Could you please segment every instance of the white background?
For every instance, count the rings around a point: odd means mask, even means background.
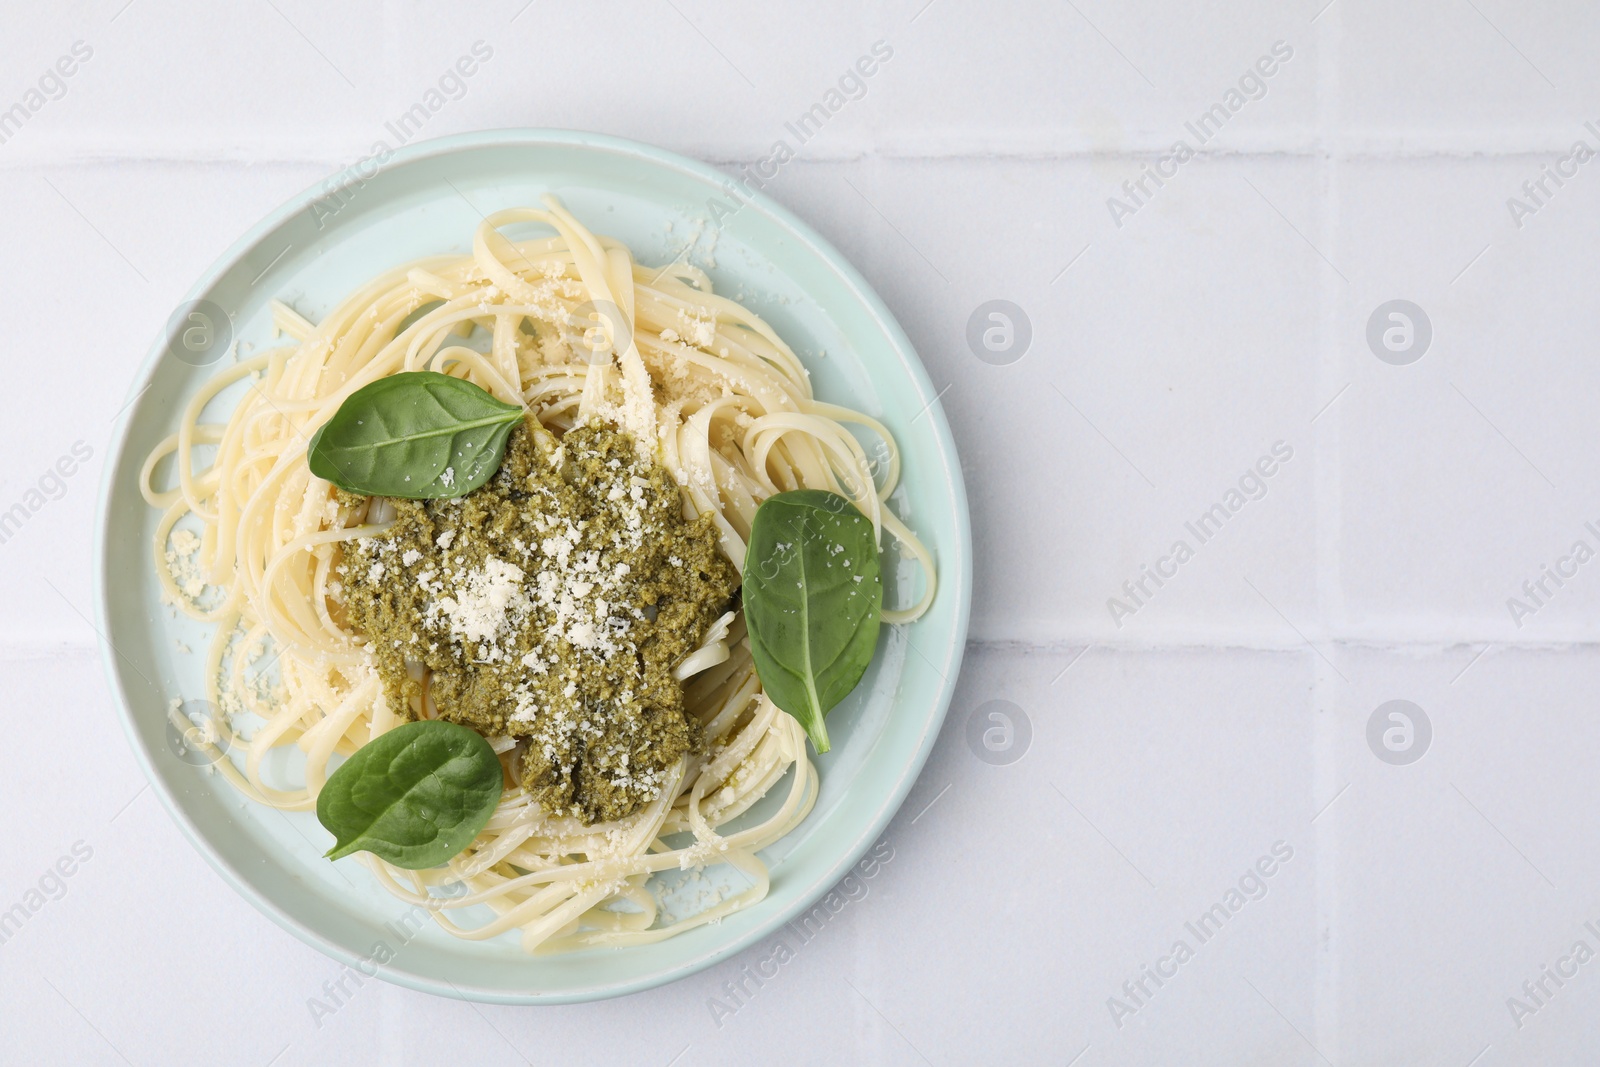
[[[0,1060],[32,1064],[594,1063],[1179,1064],[1587,1064],[1600,1058],[1600,958],[1518,1021],[1506,1002],[1600,923],[1600,814],[1594,801],[1600,562],[1590,563],[1518,627],[1506,603],[1600,519],[1596,446],[1600,162],[1587,164],[1517,225],[1506,203],[1600,120],[1600,12],[1576,0],[1238,0],[1217,4],[915,0],[764,5],[706,0],[479,4],[9,0],[0,33],[0,108],[11,106],[80,39],[94,55],[0,152],[0,291],[5,292],[0,509],[11,506],[79,439],[95,457],[0,550],[0,657],[6,677],[0,910],[19,900],[77,841],[93,855],[0,951]],[[495,57],[426,127],[426,136],[500,126],[569,126],[638,138],[735,169],[758,158],[879,39],[895,54],[768,188],[855,261],[905,325],[936,383],[965,465],[977,548],[972,640],[944,736],[886,839],[895,856],[851,905],[730,1018],[714,1018],[712,999],[767,947],[663,989],[605,1003],[540,1009],[471,1006],[369,982],[328,1019],[306,1005],[340,969],[259,916],[201,862],[142,784],[102,681],[90,625],[89,535],[99,466],[136,364],[196,275],[263,213],[360,155],[478,39]],[[1197,157],[1119,226],[1106,205],[1279,40],[1294,53]],[[1294,457],[1120,628],[1106,604],[1280,440]],[[1279,840],[1294,857],[1120,1027],[1108,1005]],[[1365,341],[1372,310],[1398,297],[1424,308],[1434,339],[1418,363],[1382,363]],[[1423,707],[1434,735],[1420,762],[1390,766],[1368,749],[1367,718],[1391,698]],[[968,316],[997,297],[1025,309],[1033,343],[1012,365],[982,363],[965,342]],[[1027,753],[1009,766],[981,762],[966,741],[969,716],[991,699],[1014,702],[1033,724]]]

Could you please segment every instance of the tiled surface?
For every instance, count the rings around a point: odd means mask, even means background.
[[[425,1063],[470,1052],[480,1062],[1273,1064],[1590,1064],[1600,1046],[1600,959],[1527,994],[1581,939],[1600,952],[1592,764],[1600,562],[1556,585],[1543,575],[1600,525],[1593,433],[1600,161],[1527,194],[1600,116],[1593,62],[1600,17],[1578,2],[1114,4],[903,2],[743,5],[706,0],[595,5],[251,2],[240,6],[114,0],[16,8],[0,41],[0,112],[81,40],[93,53],[0,151],[1,262],[8,300],[0,512],[36,488],[52,498],[0,546],[0,657],[11,694],[0,801],[15,817],[0,856],[0,911],[23,898],[76,843],[91,854],[0,951],[0,1059],[31,1063]],[[768,188],[855,260],[902,320],[940,389],[968,477],[977,554],[972,644],[944,736],[886,841],[895,856],[847,910],[731,1015],[725,986],[766,949],[667,988],[604,1004],[544,1009],[476,1008],[370,983],[320,1026],[306,1005],[338,971],[226,890],[142,789],[93,662],[86,570],[95,481],[134,361],[196,275],[260,215],[371,146],[478,41],[491,54],[428,121],[423,136],[510,125],[576,126],[644,139],[734,168],[757,158],[879,41],[891,55]],[[1115,215],[1109,205],[1280,42],[1291,51],[1196,157]],[[1026,757],[1005,767],[980,762],[967,744],[968,718],[991,699],[1021,706],[1034,728]],[[967,318],[993,298],[1023,307],[1034,341],[1017,363],[992,367],[967,349]],[[1366,740],[1373,709],[1394,698],[1416,702],[1433,726],[1428,754],[1408,766],[1382,762]],[[1420,362],[1391,366],[1367,346],[1368,317],[1394,298],[1421,306],[1434,336]],[[1185,932],[1279,842],[1293,853],[1212,939]],[[1124,991],[1187,937],[1195,953],[1160,987]],[[1203,542],[1187,527],[1235,489],[1242,504]],[[78,442],[93,455],[63,486],[39,478]],[[1160,586],[1144,576],[1182,540],[1193,554]],[[1258,482],[1247,473],[1280,442],[1293,455]]]

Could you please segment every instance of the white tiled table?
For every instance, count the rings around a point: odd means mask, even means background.
[[[0,653],[6,676],[0,910],[21,899],[73,845],[90,856],[0,949],[0,1061],[22,1064],[602,1063],[1259,1064],[1587,1064],[1600,1062],[1600,958],[1534,1001],[1522,990],[1581,940],[1600,952],[1600,823],[1597,806],[1600,562],[1588,563],[1517,626],[1506,602],[1600,523],[1596,263],[1600,234],[1600,161],[1585,164],[1517,227],[1506,204],[1600,120],[1600,11],[1577,0],[1186,4],[898,2],[761,5],[695,0],[475,6],[254,0],[228,5],[146,0],[24,5],[10,0],[0,35],[0,109],[15,103],[80,40],[93,53],[0,149],[5,325],[0,511],[21,500],[77,441],[94,455],[0,547]],[[977,556],[972,642],[944,736],[886,841],[894,852],[869,889],[730,1018],[713,1003],[765,949],[657,991],[593,1005],[535,1009],[475,1007],[369,982],[329,1019],[307,1008],[339,968],[258,916],[193,853],[146,790],[115,722],[86,621],[93,486],[136,359],[195,276],[267,209],[361,155],[479,40],[493,55],[421,135],[512,125],[590,128],[656,143],[736,169],[757,159],[878,40],[894,54],[768,188],[855,260],[904,323],[942,394],[969,480]],[[1294,52],[1195,158],[1118,226],[1107,205],[1280,40]],[[1420,362],[1390,366],[1367,347],[1367,317],[1392,298],[1424,308],[1434,337]],[[982,363],[964,340],[973,309],[995,298],[1024,308],[1034,340],[1015,364]],[[969,716],[991,699],[1013,701],[1033,726],[1025,758],[1002,766],[980,761],[966,742]],[[1392,766],[1367,746],[1368,716],[1391,698],[1423,707],[1433,730],[1424,759]],[[1281,440],[1294,454],[1203,546],[1185,530]],[[1292,854],[1204,945],[1187,929],[1281,841]],[[1196,549],[1174,576],[1116,622],[1106,602],[1184,538]],[[1130,998],[1146,964],[1176,973]],[[1180,938],[1194,950],[1181,966],[1160,962]]]

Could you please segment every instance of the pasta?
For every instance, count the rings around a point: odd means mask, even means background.
[[[435,709],[391,707],[369,654],[340,617],[338,565],[342,543],[383,530],[380,500],[351,510],[306,465],[306,443],[351,393],[381,376],[427,369],[467,379],[507,403],[519,404],[557,435],[594,420],[625,430],[678,480],[688,516],[710,514],[722,553],[740,568],[755,508],[769,495],[798,487],[843,494],[926,575],[916,602],[881,613],[887,622],[908,622],[927,610],[936,588],[933,556],[886,504],[899,479],[900,458],[888,430],[867,415],[814,399],[805,367],[766,322],[713,290],[707,274],[685,261],[647,269],[619,242],[590,232],[550,196],[542,207],[497,211],[477,227],[470,256],[438,256],[392,270],[362,286],[317,325],[275,302],[274,322],[285,342],[230,366],[189,401],[177,430],[150,454],[141,472],[141,492],[161,512],[152,550],[167,599],[216,629],[204,662],[209,701],[237,722],[252,712],[262,723],[232,757],[217,751],[217,769],[250,798],[285,811],[310,811],[335,762],[391,728]],[[676,671],[700,745],[678,763],[655,799],[627,818],[594,825],[548,813],[513,784],[475,842],[445,867],[413,872],[361,854],[380,882],[399,899],[428,908],[440,927],[460,938],[483,941],[515,930],[529,953],[656,941],[747,907],[766,896],[769,873],[757,854],[806,819],[819,783],[800,726],[761,691],[740,613],[730,611]],[[752,881],[750,888],[686,917],[665,917],[647,886],[653,873],[726,862]],[[242,381],[241,396],[224,424],[201,421],[208,403]],[[781,798],[759,822],[720,832],[780,785]],[[850,429],[852,424],[883,440],[888,458],[874,464]],[[300,763],[303,786],[283,788],[273,760]],[[502,230],[531,222],[555,233],[514,241]],[[459,922],[456,912],[481,905],[494,914],[488,922]],[[513,738],[490,738],[504,762],[516,758]],[[174,469],[170,488],[157,488],[157,471]]]

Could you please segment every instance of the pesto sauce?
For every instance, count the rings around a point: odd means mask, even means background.
[[[424,692],[418,665],[428,670],[427,688],[441,718],[469,726],[487,735],[519,738],[519,781],[546,810],[592,822],[623,818],[656,796],[669,770],[695,741],[673,668],[695,649],[738,587],[738,573],[720,552],[709,516],[686,521],[679,487],[662,465],[640,458],[630,435],[597,426],[579,426],[558,439],[529,418],[511,433],[504,461],[487,485],[458,499],[390,502],[397,516],[382,536],[349,542],[340,563],[346,623],[367,641],[391,704],[415,716]]]

